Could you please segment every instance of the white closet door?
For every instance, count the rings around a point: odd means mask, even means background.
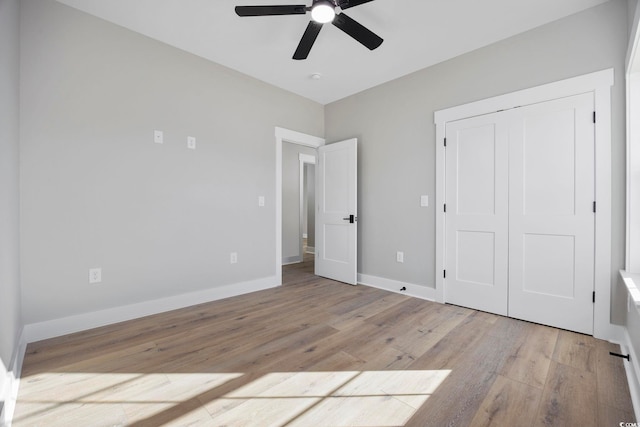
[[[508,251],[508,171],[507,126],[500,114],[494,114],[447,123],[446,174],[446,279],[445,298],[447,302],[503,315],[507,315]]]
[[[588,334],[593,334],[594,244],[594,222],[593,203],[595,199],[593,98],[591,93],[520,108],[510,111],[509,151],[509,316]]]

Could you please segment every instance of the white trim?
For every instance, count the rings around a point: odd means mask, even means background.
[[[103,326],[156,314],[204,303],[276,287],[276,277],[273,276],[244,282],[231,284],[202,291],[188,293],[129,305],[122,306],[36,323],[26,325],[24,329],[24,335],[27,342],[33,342]]]
[[[611,88],[613,84],[613,70],[611,70],[611,78],[607,84],[603,81],[600,86],[594,88],[594,96],[596,116],[595,133],[595,192],[595,196],[597,204],[597,212],[595,218],[595,268],[594,272],[596,299],[594,309],[594,337],[604,339],[615,339],[617,326],[610,323],[611,313],[611,297],[612,281],[611,258],[611,166]]]
[[[445,268],[444,252],[445,248],[445,215],[442,208],[445,202],[445,149],[443,143],[445,136],[446,123],[453,121],[494,112],[584,93],[593,93],[597,120],[595,131],[596,146],[595,161],[596,181],[595,185],[598,210],[595,219],[595,282],[596,300],[594,308],[594,338],[615,339],[619,334],[619,327],[610,323],[612,274],[611,267],[611,108],[610,89],[614,82],[614,70],[612,68],[564,80],[442,110],[435,112],[434,117],[436,128],[436,212],[436,244],[435,301],[445,302],[445,280],[442,273]]]
[[[565,97],[591,92],[600,87],[611,87],[614,82],[614,70],[612,68],[563,80],[494,97],[434,112],[434,121],[436,125],[465,118],[496,112],[500,110],[513,108]]]
[[[384,278],[358,273],[358,284],[388,291],[408,296],[430,301],[435,301],[435,289],[426,286],[408,283],[391,279]],[[401,291],[399,290],[405,286],[406,291]]]
[[[640,273],[640,227],[638,223],[640,219],[640,197],[638,177],[640,173],[640,122],[637,117],[640,110],[640,57],[638,50],[640,43],[640,6],[636,5],[626,59],[626,177],[626,248],[625,269],[631,272]]]
[[[302,262],[302,257],[300,256],[292,256],[290,257],[286,257],[282,259],[282,265],[288,265]]]
[[[280,127],[275,127],[275,134],[276,138],[280,140],[296,144],[317,148],[320,146],[325,145],[325,139],[318,137]]]
[[[625,233],[626,245],[625,271],[621,271],[620,274],[627,289],[627,318],[630,314],[631,304],[634,308],[634,315],[639,315],[640,293],[637,287],[640,282],[637,275],[627,273],[640,273],[640,228],[637,223],[640,216],[640,197],[637,190],[640,167],[640,123],[637,119],[637,111],[640,111],[640,56],[637,51],[640,44],[640,6],[636,5],[626,60],[625,76],[626,80],[626,225]],[[620,347],[631,356],[631,362],[625,361],[624,364],[636,419],[640,419],[640,370],[637,357],[628,329],[624,327],[624,344]]]
[[[636,273],[630,273],[625,270],[620,270],[619,273],[622,280],[627,290],[628,295],[627,302],[628,303],[627,308],[629,311],[631,304],[635,307],[640,315],[640,289],[638,289],[638,285],[640,285],[640,274]]]
[[[36,323],[24,325],[17,349],[5,378],[5,394],[0,394],[5,402],[0,418],[0,427],[10,427],[14,412],[18,394],[20,380],[27,344],[29,343],[95,328],[204,303],[258,291],[277,287],[276,277],[273,276],[200,291],[182,294],[174,296],[123,306]]]
[[[304,252],[310,254],[315,254],[315,247],[313,247],[307,246],[307,250]]]
[[[0,360],[0,402],[4,402],[6,399],[6,395],[8,388],[10,379],[9,377],[9,373],[5,367],[1,359]]]
[[[10,407],[12,399],[11,398],[11,391],[13,387],[14,379],[12,374],[4,369],[4,366],[0,360],[0,403],[2,403],[2,407],[0,410],[0,426],[4,426],[9,425],[12,418],[13,411]]]
[[[640,171],[640,121],[636,118],[640,108],[640,72],[635,72],[626,75],[626,122],[627,126],[626,145],[626,246],[625,270],[635,272],[640,272],[640,226],[638,222],[640,215],[640,195],[638,191],[638,178]]]
[[[299,153],[299,160],[301,164],[307,163],[310,164],[316,164],[316,156],[311,155],[302,153]]]
[[[282,285],[282,146],[283,142],[287,142],[317,148],[325,144],[325,140],[321,138],[286,129],[275,126],[276,161],[275,192],[275,239],[276,243],[275,248],[275,269],[276,285]]]
[[[640,45],[640,5],[636,5],[633,22],[630,31],[630,38],[628,46],[625,64],[626,66],[626,74],[630,74],[634,72],[634,68],[636,68],[640,63],[638,63],[638,48]]]
[[[635,418],[640,420],[640,368],[638,364],[637,355],[631,342],[630,336],[626,328],[624,328],[624,338],[620,341],[611,341],[620,345],[621,349],[620,350],[622,354],[629,354],[631,361],[623,360],[632,403],[634,410]]]
[[[632,357],[630,361],[624,361],[624,364],[632,402],[633,404],[636,419],[640,419],[640,368],[632,339],[629,333],[628,327],[629,323],[629,316],[640,316],[640,291],[637,286],[640,285],[640,274],[627,272],[622,269],[619,273],[627,291],[627,300],[626,327],[620,327],[624,330],[620,335],[620,339],[611,341],[620,345],[622,354],[628,354]]]
[[[446,269],[445,258],[446,239],[445,228],[446,224],[444,210],[446,190],[446,185],[445,150],[444,143],[446,132],[446,122],[442,121],[436,121],[436,147],[435,154],[436,158],[435,171],[435,222],[436,226],[435,233],[435,290],[435,300],[441,303],[445,303],[445,294],[443,273]],[[439,112],[435,112],[436,119],[440,120]]]
[[[0,426],[7,427],[11,426],[18,396],[20,379],[27,343],[24,336],[24,328],[19,340],[18,344],[7,371],[4,375],[5,379],[4,390],[0,394],[0,398],[4,401],[4,405],[0,414]]]

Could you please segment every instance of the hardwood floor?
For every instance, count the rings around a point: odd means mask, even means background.
[[[617,346],[586,336],[459,307],[428,302],[363,286],[354,287],[313,276],[311,261],[286,267],[282,287],[30,344],[26,351],[14,426],[306,426],[612,426],[635,421],[622,360],[609,356],[609,351],[620,351]]]

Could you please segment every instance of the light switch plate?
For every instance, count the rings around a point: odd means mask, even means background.
[[[155,130],[154,133],[154,142],[160,144],[164,143],[163,142],[163,132],[159,130]]]
[[[258,200],[258,204],[260,207],[264,207],[265,205],[265,197],[263,196],[259,196]]]
[[[232,252],[230,255],[230,262],[231,264],[235,264],[238,263],[238,254],[236,252]]]
[[[190,149],[195,150],[196,148],[196,138],[194,137],[189,136],[188,138],[187,136],[187,147]]]
[[[404,261],[404,253],[400,251],[398,251],[396,255],[396,261],[399,263],[403,263]]]
[[[422,195],[420,198],[420,206],[423,207],[427,207],[428,205],[428,195]]]

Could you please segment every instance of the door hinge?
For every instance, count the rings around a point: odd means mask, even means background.
[[[447,145],[447,140],[448,139],[444,138],[444,147],[448,146]]]
[[[594,110],[593,115],[593,122],[595,125],[596,121],[596,113]]]
[[[446,209],[446,204],[444,204],[444,212],[445,214],[447,210]]]
[[[443,278],[446,278],[446,270],[443,270]]]
[[[594,291],[593,290],[592,297],[592,302],[595,303],[596,292]]]
[[[593,213],[596,213],[596,201],[593,201]]]

